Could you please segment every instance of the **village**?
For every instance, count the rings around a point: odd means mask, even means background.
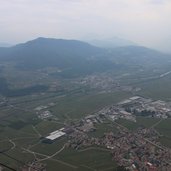
[[[153,129],[140,128],[136,131],[134,132],[130,132],[121,128],[119,132],[117,134],[113,134],[112,132],[105,133],[103,137],[97,138],[91,137],[91,138],[86,134],[80,131],[76,131],[69,135],[69,147],[79,150],[84,148],[93,146],[103,148],[109,149],[110,151],[111,156],[114,161],[116,161],[119,166],[123,166],[127,169],[131,171],[144,171],[144,170],[148,171],[152,170],[156,171],[161,170],[169,171],[171,168],[171,151],[161,145],[158,141],[159,136],[157,132]]]
[[[86,123],[99,123],[103,122],[104,119],[108,119],[114,121],[118,119],[124,119],[136,122],[136,116],[140,116],[158,118],[166,119],[171,117],[171,103],[159,100],[153,100],[149,98],[145,98],[140,96],[134,96],[117,104],[111,105],[103,108],[97,112],[95,113],[82,118],[82,121]],[[54,106],[54,102],[44,106],[39,106],[35,108],[36,113],[39,119],[47,119],[53,117],[53,115],[48,109],[49,107]]]
[[[156,118],[165,119],[171,117],[171,108],[170,103],[158,100],[156,101],[146,98],[138,96],[134,96],[119,103],[115,105],[108,106],[99,110],[93,114],[87,116],[78,121],[64,127],[60,129],[50,133],[45,137],[41,138],[42,143],[46,143],[50,144],[62,137],[66,136],[68,140],[65,147],[72,148],[78,150],[91,147],[96,147],[109,150],[112,159],[117,162],[118,166],[123,166],[127,169],[131,171],[148,171],[152,170],[156,171],[160,170],[165,171],[170,171],[171,167],[171,150],[163,146],[159,141],[159,139],[162,135],[156,131],[153,127],[147,128],[143,127],[143,126],[134,131],[129,130],[115,121],[119,119],[124,119],[128,120],[132,122],[136,122],[136,116],[139,115],[147,117],[152,117]],[[102,124],[108,119],[111,123],[116,124],[117,130],[117,134],[111,131],[105,132],[102,136],[98,137],[93,137],[88,134],[91,132],[95,132],[97,128],[96,127],[97,124]],[[53,116],[47,109],[49,105],[45,106],[40,106],[35,109],[37,111],[38,117],[42,119],[46,119]]]
[[[79,78],[72,81],[73,84],[79,86],[77,85],[82,86],[89,87],[89,88],[97,90],[97,89],[101,91],[102,92],[112,92],[113,90],[129,92],[137,92],[141,90],[141,88],[137,87],[135,87],[127,85],[121,85],[119,79],[114,77],[108,73],[104,73],[102,74],[94,74],[87,76],[83,78]]]

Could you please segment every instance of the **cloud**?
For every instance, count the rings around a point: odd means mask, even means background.
[[[150,0],[150,3],[155,4],[164,4],[168,2],[168,0]]]
[[[96,35],[103,37],[110,37],[117,36],[131,40],[145,45],[154,47],[158,45],[170,36],[171,24],[170,18],[171,14],[171,0],[4,0],[6,1],[0,0],[0,35],[1,41],[18,42],[41,36],[50,37],[78,38],[85,37]]]

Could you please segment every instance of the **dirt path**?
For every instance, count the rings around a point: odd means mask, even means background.
[[[54,157],[65,149],[65,143],[64,146],[59,150],[53,154],[49,156],[44,154],[32,151],[28,149],[22,148],[24,151],[34,155],[37,160],[41,162],[41,161],[50,160],[55,161],[62,164],[70,167],[75,169],[79,168],[77,166],[70,164],[60,160],[52,158]],[[44,157],[46,158],[40,159],[39,159],[35,156],[38,155]]]

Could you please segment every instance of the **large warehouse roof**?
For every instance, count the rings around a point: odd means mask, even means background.
[[[50,135],[46,137],[46,139],[53,140],[54,140],[66,134],[67,133],[65,133],[60,130],[56,130],[58,131],[55,131],[51,133],[50,134]]]

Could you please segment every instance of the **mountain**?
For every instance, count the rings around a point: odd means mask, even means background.
[[[0,61],[9,62],[13,62],[18,69],[31,70],[35,70],[50,67],[54,67],[58,68],[60,72],[57,72],[56,75],[67,78],[90,74],[96,72],[105,72],[111,70],[127,70],[127,68],[141,66],[145,67],[154,68],[159,66],[164,66],[170,64],[171,57],[170,56],[155,50],[144,47],[138,46],[134,46],[116,47],[112,49],[105,49],[97,47],[81,41],[75,40],[54,39],[44,38],[37,38],[39,39],[32,40],[25,43],[16,45],[12,47],[0,48]]]
[[[114,38],[104,39],[95,39],[87,41],[89,42],[89,43],[98,47],[106,48],[110,48],[121,47],[128,46],[133,45],[131,46],[136,46],[137,44],[129,40],[124,39],[116,37],[112,37]]]
[[[163,53],[159,51],[141,46],[127,46],[125,47],[118,47],[111,50],[109,52],[110,55],[109,55],[111,59],[118,63],[118,62],[121,63],[131,64],[135,66],[138,65],[146,66],[150,66],[155,65],[153,66],[169,63],[171,62],[171,55]]]
[[[110,69],[112,66],[111,62],[104,60],[96,60],[97,57],[106,52],[104,49],[93,46],[87,43],[75,40],[54,39],[44,38],[37,38],[39,39],[32,40],[25,43],[21,44],[8,48],[0,48],[0,61],[8,61],[12,62],[12,61],[16,63],[16,67],[26,69],[40,69],[46,67],[56,67],[63,71],[61,74],[64,74],[65,72],[77,74],[94,72],[96,71]]]
[[[83,42],[74,40],[53,39],[43,38],[39,38],[34,40],[8,48],[0,48],[0,59],[3,60],[12,60],[17,61],[21,64],[26,67],[43,67],[48,65],[50,66],[52,65],[66,67],[70,65],[72,63],[77,61],[74,60],[78,60],[87,58],[91,56],[102,52],[102,49],[95,47]]]
[[[62,80],[76,78],[81,78],[88,75],[99,73],[111,74],[115,77],[127,73],[135,75],[139,78],[140,76],[153,75],[160,73],[168,72],[170,70],[171,62],[171,56],[155,50],[140,46],[133,46],[117,47],[110,49],[105,49],[94,46],[89,44],[85,42],[74,40],[55,39],[43,38],[40,38],[10,47],[0,47],[0,94],[7,96],[20,96],[37,92],[43,92],[47,90],[49,85],[45,84],[44,86],[44,81],[37,82],[38,78],[44,79],[46,74],[46,79],[50,78],[50,80],[57,79]],[[22,86],[24,82],[25,87],[17,89],[10,89],[15,81],[15,83],[20,82]],[[19,78],[17,74],[21,75]]]

